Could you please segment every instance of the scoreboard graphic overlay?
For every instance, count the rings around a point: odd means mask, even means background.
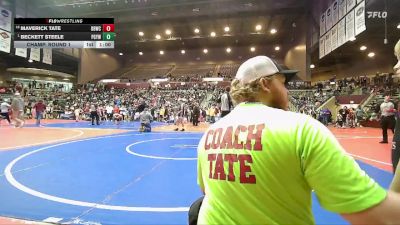
[[[114,48],[114,43],[115,35],[114,18],[14,18],[14,47],[17,48]]]

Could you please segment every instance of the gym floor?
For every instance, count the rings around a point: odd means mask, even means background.
[[[36,127],[31,120],[23,129],[11,128],[2,120],[0,150],[0,217],[0,224],[25,224],[12,218],[34,221],[73,224],[187,224],[187,210],[191,203],[202,195],[196,183],[196,146],[202,134],[199,128],[189,128],[187,132],[173,132],[172,127],[159,123],[153,124],[154,133],[138,133],[138,122],[127,122],[117,125],[107,122],[95,127],[88,122],[82,122],[55,120],[44,120],[41,127]],[[353,156],[368,174],[384,187],[388,187],[392,178],[390,158],[391,144],[378,144],[381,139],[381,129],[372,128],[337,129],[332,127],[333,132],[349,154]],[[323,210],[313,195],[313,210],[317,224],[348,224],[339,216]]]

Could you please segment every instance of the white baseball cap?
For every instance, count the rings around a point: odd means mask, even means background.
[[[286,78],[286,83],[299,71],[295,70],[286,70],[270,58],[266,56],[257,56],[252,58],[251,58],[244,62],[239,68],[236,74],[235,79],[239,80],[242,84],[246,84],[251,82],[257,79],[262,77],[269,76],[279,73],[280,74],[284,74]]]
[[[395,56],[397,57],[398,61],[396,65],[394,67],[394,71],[396,75],[400,75],[400,38],[399,40],[395,46],[394,49]]]

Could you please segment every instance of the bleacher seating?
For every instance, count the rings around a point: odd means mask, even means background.
[[[190,77],[195,76],[204,77],[208,76],[212,76],[214,73],[216,66],[215,64],[206,64],[204,65],[177,65],[175,69],[171,72],[171,76],[173,77],[188,76]]]
[[[238,69],[240,65],[241,64],[224,64],[220,66],[219,75],[220,77],[231,78],[235,76]]]
[[[139,80],[148,79],[156,77],[164,77],[173,67],[173,65],[159,65],[151,66],[145,65],[147,66],[138,66],[131,70],[123,74],[123,78],[130,79]]]
[[[289,93],[289,99],[292,105],[291,106],[294,110],[295,111],[305,110],[303,111],[312,110],[316,110],[317,106],[316,104],[318,101],[320,106],[321,105],[328,100],[333,96],[333,92],[319,92],[316,90],[290,90]]]

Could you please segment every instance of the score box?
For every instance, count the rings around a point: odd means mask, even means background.
[[[105,41],[114,41],[115,39],[115,33],[111,32],[103,32],[102,35],[102,40]]]
[[[103,32],[114,32],[114,24],[103,24]]]

